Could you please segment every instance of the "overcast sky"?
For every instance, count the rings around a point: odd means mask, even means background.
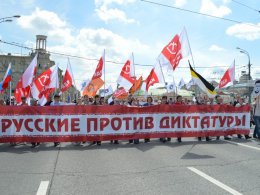
[[[133,51],[135,62],[144,66],[136,66],[136,76],[143,75],[145,79],[152,67],[147,65],[153,65],[164,46],[172,39],[174,35],[181,32],[184,26],[187,30],[196,70],[209,80],[219,78],[232,62],[236,59],[236,78],[240,76],[242,70],[247,70],[248,57],[240,53],[235,47],[243,48],[249,52],[251,58],[253,78],[260,77],[260,31],[260,13],[241,5],[235,2],[241,2],[252,8],[260,9],[259,0],[238,1],[226,0],[153,0],[156,2],[215,16],[222,18],[227,18],[242,22],[238,24],[178,10],[151,4],[136,0],[34,0],[0,0],[1,11],[0,18],[18,14],[22,17],[12,23],[0,23],[0,38],[5,41],[18,43],[31,47],[35,47],[35,35],[40,34],[47,35],[47,50],[55,52],[79,56],[92,59],[100,58],[102,51],[106,48],[106,60],[111,60],[117,62],[125,62]],[[98,62],[85,59],[69,58],[77,85],[83,80],[91,77]],[[182,60],[180,65],[173,74],[170,70],[164,73],[168,83],[174,79],[177,84],[182,77],[187,83],[190,79],[188,64],[190,57]],[[123,64],[118,64],[106,62],[106,85],[112,84],[114,86]],[[15,47],[0,43],[0,53],[9,53],[28,54],[28,50]],[[64,71],[67,64],[67,57],[63,56],[54,55],[50,56]],[[254,24],[249,26],[244,23]]]

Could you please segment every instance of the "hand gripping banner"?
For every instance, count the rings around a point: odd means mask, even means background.
[[[249,134],[250,126],[250,106],[235,107],[227,105],[212,105],[208,106],[184,105],[159,105],[147,107],[130,107],[117,105],[109,106],[96,106],[92,105],[84,106],[73,106],[49,106],[45,107],[29,106],[0,106],[0,142],[58,142],[91,141],[140,139],[145,138],[176,137],[193,137],[216,136],[236,134]]]

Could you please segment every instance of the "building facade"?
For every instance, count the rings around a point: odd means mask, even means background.
[[[7,99],[14,95],[15,88],[18,81],[37,53],[38,53],[38,57],[37,62],[38,63],[37,68],[36,76],[40,74],[52,66],[56,63],[50,59],[50,55],[51,54],[46,51],[47,40],[47,36],[41,35],[36,35],[36,50],[33,52],[29,53],[29,55],[25,56],[11,55],[13,54],[9,53],[6,55],[0,55],[0,81],[2,80],[8,67],[9,63],[11,63],[12,67],[12,80],[10,84],[9,83],[9,88],[5,90],[3,94],[0,94],[0,98]],[[78,93],[75,87],[72,87],[67,93],[75,94],[79,94]],[[60,83],[61,85],[62,77],[62,70],[59,69],[59,75]],[[67,97],[66,93],[67,92],[64,93],[62,97]]]

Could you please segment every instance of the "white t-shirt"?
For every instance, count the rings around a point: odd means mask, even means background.
[[[60,102],[53,102],[49,105],[52,106],[59,106],[66,105],[66,103]]]

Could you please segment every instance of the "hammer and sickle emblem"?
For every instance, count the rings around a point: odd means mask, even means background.
[[[123,69],[123,71],[122,69],[123,74],[129,74],[130,72],[130,63],[128,60],[127,63]]]
[[[170,53],[173,55],[177,54],[176,53],[175,47],[178,45],[174,42],[173,42],[169,43],[169,45],[167,47],[167,49],[169,52]]]
[[[45,74],[46,75],[43,75],[38,79],[41,85],[44,86],[45,86],[49,78],[49,75]]]

